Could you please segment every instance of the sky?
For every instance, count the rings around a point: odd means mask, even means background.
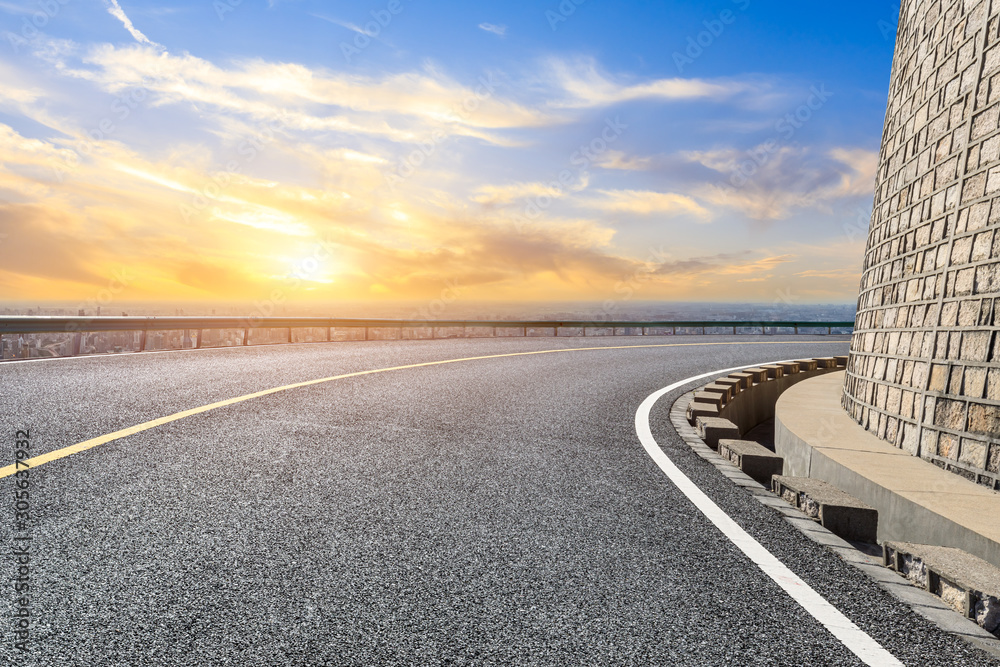
[[[0,301],[82,301],[110,292],[127,301],[243,301],[428,300],[450,291],[480,301],[548,301],[624,299],[737,302],[848,303],[856,300],[889,83],[898,4],[876,0],[794,4],[761,0],[663,1],[197,0],[166,4],[147,0],[0,0]]]

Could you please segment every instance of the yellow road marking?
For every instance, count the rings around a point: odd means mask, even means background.
[[[21,469],[25,469],[24,464],[32,468],[79,453],[110,442],[192,416],[253,399],[285,391],[349,378],[394,371],[463,362],[510,357],[585,351],[700,346],[741,345],[769,345],[803,343],[802,341],[753,341],[749,342],[663,344],[649,345],[603,346],[510,353],[443,360],[361,371],[296,383],[269,389],[179,412],[94,438],[22,461]],[[16,464],[0,467],[0,479],[14,475],[18,469]],[[847,341],[805,341],[804,344],[841,344]]]

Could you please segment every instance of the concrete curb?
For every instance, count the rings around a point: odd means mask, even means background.
[[[883,566],[881,558],[866,554],[820,525],[744,473],[732,463],[718,454],[699,438],[696,429],[687,422],[686,409],[700,387],[679,397],[672,405],[669,414],[671,423],[678,435],[702,458],[710,463],[732,482],[746,491],[762,504],[778,513],[808,539],[824,546],[872,580],[881,588],[944,631],[958,636],[977,648],[1000,660],[1000,641],[974,622],[957,613],[937,596],[915,587],[906,578]]]
[[[843,374],[832,374],[797,384],[781,395],[775,406],[775,452],[784,459],[784,473],[791,476],[821,479],[879,510],[878,538],[880,542],[891,541],[959,548],[1000,568],[1000,493],[945,470],[924,459],[884,441],[855,422],[841,406]]]

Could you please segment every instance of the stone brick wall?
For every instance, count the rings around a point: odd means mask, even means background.
[[[843,401],[845,409],[863,426],[896,446],[983,485],[1000,490],[1000,182],[1000,0],[903,0],[871,223]]]

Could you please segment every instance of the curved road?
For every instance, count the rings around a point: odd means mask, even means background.
[[[738,550],[670,481],[644,450],[635,432],[635,411],[650,394],[672,383],[708,371],[775,360],[847,353],[844,338],[713,337],[501,339],[323,344],[211,350],[0,364],[6,459],[9,463],[16,429],[29,429],[33,454],[53,451],[168,415],[290,384],[362,371],[453,359],[572,348],[617,348],[487,358],[353,376],[253,398],[151,428],[31,469],[33,631],[29,656],[14,650],[6,627],[0,663],[31,665],[856,665],[864,664]],[[995,665],[963,642],[936,629],[834,555],[805,538],[694,454],[671,429],[667,413],[680,388],[658,400],[651,412],[652,433],[669,458],[736,522],[872,638],[907,665]],[[13,543],[14,477],[0,478],[0,536]],[[0,562],[6,581],[14,576],[14,558]],[[11,610],[14,593],[7,583],[3,601]]]

